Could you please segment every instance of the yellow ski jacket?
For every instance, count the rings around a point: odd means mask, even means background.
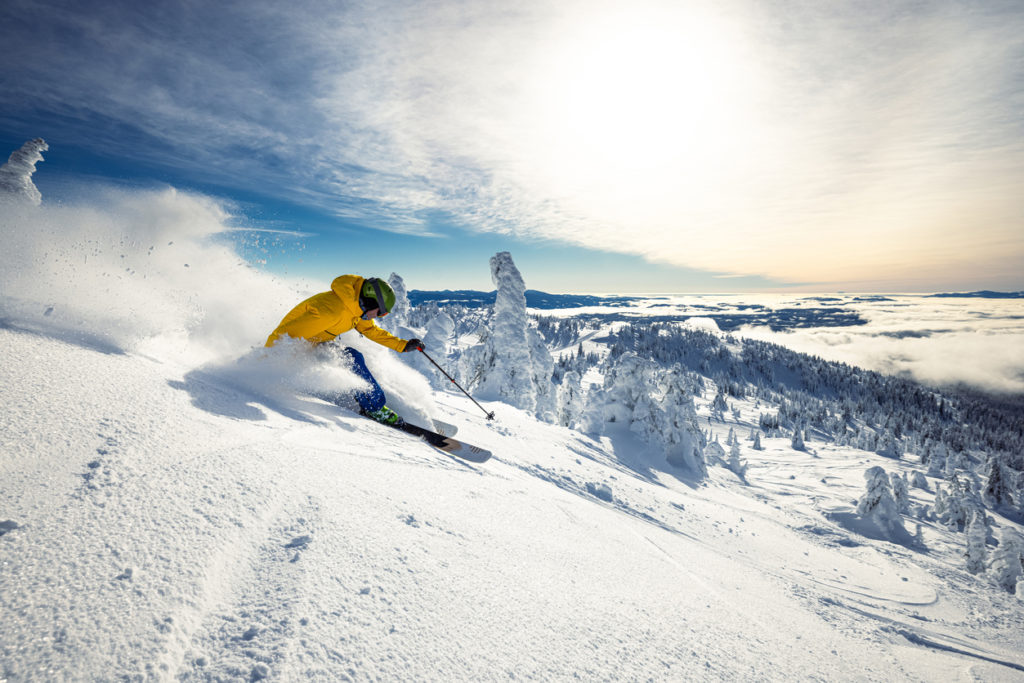
[[[355,328],[362,335],[380,344],[400,352],[404,350],[407,340],[401,339],[378,327],[371,321],[362,319],[363,312],[359,304],[359,295],[365,278],[355,275],[342,275],[333,280],[330,291],[317,294],[300,303],[288,313],[267,339],[265,346],[270,347],[282,336],[306,339],[315,345],[333,340],[336,336]]]

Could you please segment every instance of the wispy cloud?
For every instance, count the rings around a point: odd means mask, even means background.
[[[0,9],[6,51],[0,126],[57,143],[62,136],[111,154],[178,168],[198,179],[281,196],[390,230],[420,233],[439,212],[464,229],[548,238],[716,272],[866,289],[1019,288],[1024,255],[1019,188],[1024,180],[1024,124],[1018,115],[1024,94],[1024,8],[1017,2],[842,5],[831,3],[632,3],[627,11],[610,3],[383,2],[344,7],[334,3],[50,3],[13,0]]]

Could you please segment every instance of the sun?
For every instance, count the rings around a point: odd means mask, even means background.
[[[566,195],[585,193],[607,213],[628,204],[635,215],[637,201],[657,202],[691,182],[706,182],[708,174],[730,164],[747,132],[750,112],[745,109],[750,77],[736,30],[718,17],[660,7],[625,9],[590,18],[564,31],[557,45],[547,53],[535,98],[537,169],[553,187],[561,187]]]

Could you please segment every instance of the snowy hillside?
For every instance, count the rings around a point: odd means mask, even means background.
[[[225,238],[230,218],[207,198],[163,191],[109,194],[84,207],[11,202],[0,213],[2,283],[0,312],[0,680],[565,680],[1024,680],[1024,632],[1017,460],[998,412],[949,413],[976,404],[921,403],[920,419],[878,418],[918,394],[888,391],[895,385],[813,359],[686,328],[555,325],[525,315],[524,283],[509,256],[493,259],[497,309],[459,316],[432,308],[428,321],[414,308],[387,322],[414,332],[498,415],[494,422],[419,361],[347,334],[343,341],[362,350],[396,410],[418,422],[434,417],[459,426],[459,438],[495,452],[488,463],[472,465],[310,396],[313,391],[353,389],[359,382],[345,366],[298,343],[263,350],[262,340],[294,302],[328,284],[285,282],[245,265]],[[1008,479],[1003,500],[991,499],[985,467],[997,461]],[[528,366],[514,395],[495,379],[513,362]]]
[[[763,438],[764,452],[741,443],[749,486],[725,468],[712,468],[711,480],[699,486],[664,469],[628,432],[598,441],[494,403],[498,424],[484,425],[466,399],[439,394],[437,416],[462,426],[461,436],[498,454],[483,466],[463,465],[417,441],[315,401],[266,397],[193,376],[186,367],[129,353],[104,351],[37,332],[0,330],[4,395],[0,600],[2,676],[9,680],[63,680],[147,676],[169,679],[478,679],[507,678],[803,679],[1024,680],[1022,607],[1015,597],[979,583],[963,567],[960,535],[933,524],[922,525],[919,547],[874,540],[852,521],[866,466],[881,463],[890,471],[911,472],[914,466],[846,448],[818,446],[815,453],[792,451],[788,439]],[[753,405],[742,405],[740,422],[711,426],[748,431],[757,419]],[[927,491],[911,489],[916,504],[930,501]]]

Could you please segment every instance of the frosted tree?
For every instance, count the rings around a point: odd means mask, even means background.
[[[928,483],[927,479],[923,473],[917,470],[916,469],[913,473],[911,480],[911,484],[913,487],[928,490]]]
[[[900,459],[902,454],[901,446],[898,439],[890,432],[887,430],[881,438],[881,443],[876,452],[880,456],[896,459]]]
[[[1022,566],[1022,552],[1024,552],[1019,534],[1010,527],[1004,527],[1001,531],[999,544],[992,554],[992,558],[989,567],[989,573],[994,581],[1005,590],[1013,592],[1019,586],[1024,575],[1024,566]]]
[[[893,495],[895,502],[900,513],[905,513],[909,512],[910,506],[910,498],[907,483],[898,473],[893,472],[890,476]]]
[[[928,475],[937,478],[944,476],[947,457],[947,451],[944,445],[940,442],[934,446],[930,455],[928,465]]]
[[[1005,505],[1010,507],[1014,503],[1011,484],[1001,460],[998,456],[993,455],[990,459],[987,478],[983,496],[984,501],[994,507]]]
[[[705,446],[704,451],[705,461],[712,465],[725,465],[727,462],[725,450],[716,438],[715,440]]]
[[[580,375],[573,369],[563,374],[562,383],[558,386],[557,399],[558,423],[569,428],[575,428],[580,424],[584,408],[584,397],[582,391]]]
[[[702,479],[707,476],[707,468],[703,450],[706,443],[699,429],[692,395],[685,383],[680,368],[673,368],[662,376],[662,395],[660,400],[665,416],[663,427],[663,438],[666,450],[666,460],[670,465],[687,468],[696,476]]]
[[[898,507],[891,490],[889,478],[882,467],[874,466],[865,471],[866,491],[863,497],[858,502],[857,513],[864,518],[875,521],[879,528],[889,533],[898,532],[906,533]]]
[[[428,353],[444,366],[443,359],[450,359],[454,335],[455,323],[448,313],[441,311],[428,322],[422,341]],[[434,388],[443,390],[451,388],[451,382],[433,367],[426,357],[416,352],[411,359],[413,363],[428,379]]]
[[[741,460],[741,455],[739,442],[734,440],[731,446],[728,463],[729,469],[735,473],[741,480],[746,481],[746,473],[748,466],[746,462]]]
[[[636,419],[642,423],[641,427],[648,424],[652,435],[657,429],[659,420],[653,409],[658,407],[649,400],[649,395],[653,387],[653,375],[656,368],[652,362],[641,358],[634,353],[625,353],[605,366],[603,374],[604,382],[598,390],[592,391],[588,402],[586,419],[588,432],[602,433],[606,423],[624,423],[627,427]],[[645,415],[645,410],[652,415]]]
[[[982,511],[975,509],[966,528],[966,540],[967,548],[965,553],[967,570],[973,574],[977,574],[985,571],[986,557],[986,542],[987,528],[984,522]]]
[[[554,367],[554,361],[549,350],[538,331],[530,327],[527,332],[531,363],[531,373],[536,395],[534,412],[541,419],[549,423],[554,423],[556,419],[557,388],[552,379]]]
[[[937,489],[934,509],[938,520],[946,525],[950,530],[958,531],[967,524],[971,507],[969,492],[960,480],[955,474],[948,482],[948,490],[944,492],[941,486]]]
[[[793,436],[791,442],[791,446],[794,450],[801,451],[805,451],[806,447],[801,427],[798,424],[794,429]]]
[[[454,343],[455,322],[448,313],[441,311],[431,319],[427,326],[423,339],[424,344],[427,348],[435,350],[440,354],[447,355],[448,349]]]
[[[589,432],[603,433],[609,424],[624,424],[645,441],[664,450],[666,461],[673,466],[687,469],[700,479],[708,476],[704,456],[705,439],[698,426],[691,392],[683,372],[677,366],[661,371],[654,362],[640,357],[632,352],[627,352],[608,360],[603,372],[604,382],[601,387],[590,392],[584,421]]]
[[[381,325],[390,330],[397,329],[398,326],[404,326],[409,324],[409,314],[411,306],[408,298],[407,291],[404,281],[397,273],[392,272],[388,279],[388,283],[391,287],[395,294],[396,299],[393,307],[389,314],[381,321]]]
[[[944,472],[947,477],[951,477],[954,476],[958,469],[962,469],[964,464],[962,454],[956,451],[947,449],[947,453]]]
[[[503,401],[549,421],[555,421],[554,401],[554,388],[551,381],[553,361],[539,334],[530,328],[526,308],[524,281],[508,252],[500,252],[490,259],[492,279],[497,289],[490,330],[483,337],[483,344],[466,351],[462,358],[462,375],[480,398]]]
[[[729,410],[729,408],[723,388],[720,386],[713,400],[711,407],[711,411],[715,416],[724,421],[725,417],[725,412]]]
[[[941,485],[936,487],[935,497],[932,508],[937,520],[942,521],[947,514],[948,504],[948,497]]]
[[[37,206],[41,204],[41,194],[32,181],[32,176],[36,169],[36,164],[43,160],[42,152],[47,151],[49,147],[41,137],[25,142],[22,147],[12,153],[7,162],[0,167],[0,198],[5,198],[27,201]]]
[[[760,433],[756,433],[754,438],[754,442],[752,448],[759,451],[764,450],[761,440]]]

